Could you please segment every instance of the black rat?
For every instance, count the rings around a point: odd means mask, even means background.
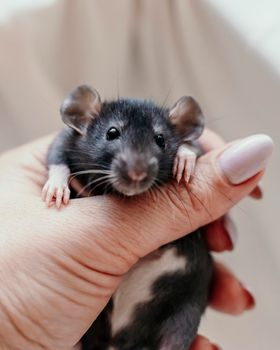
[[[97,195],[107,193],[114,193],[118,195],[132,196],[147,192],[170,181],[175,176],[178,182],[182,179],[187,183],[193,171],[196,157],[200,152],[197,140],[204,128],[204,117],[198,104],[192,97],[183,96],[171,109],[158,106],[152,102],[128,99],[120,99],[102,103],[96,90],[86,85],[82,85],[73,90],[65,99],[60,110],[63,120],[69,128],[62,131],[56,138],[50,147],[48,155],[49,178],[43,190],[43,198],[49,204],[55,201],[57,206],[68,203],[70,196],[68,182],[70,175],[76,175],[84,190],[82,195]],[[201,316],[206,306],[209,292],[212,273],[212,260],[205,245],[200,229],[176,241],[163,246],[156,251],[141,259],[128,273],[106,307],[82,339],[82,348],[86,350],[188,350],[196,334]]]

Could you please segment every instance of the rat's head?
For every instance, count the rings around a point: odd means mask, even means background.
[[[89,168],[98,169],[105,174],[106,182],[115,190],[127,196],[135,195],[147,191],[154,185],[164,183],[171,179],[174,159],[179,145],[185,141],[191,141],[199,137],[203,131],[204,119],[199,106],[193,98],[184,96],[170,109],[159,107],[151,102],[137,100],[123,99],[115,101],[102,103],[97,90],[84,85],[78,87],[69,94],[62,105],[61,110],[63,121],[78,133],[78,143],[83,149],[84,157],[83,161],[88,161]]]

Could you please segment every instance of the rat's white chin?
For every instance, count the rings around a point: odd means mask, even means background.
[[[138,195],[147,191],[151,188],[152,184],[153,183],[146,184],[144,187],[143,185],[127,186],[121,184],[115,183],[113,186],[115,190],[124,195],[127,196],[131,197],[132,196]]]

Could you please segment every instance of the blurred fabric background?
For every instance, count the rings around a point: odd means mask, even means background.
[[[193,95],[200,103],[207,119],[207,126],[218,132],[228,140],[239,138],[255,133],[267,133],[275,139],[276,149],[263,183],[265,194],[264,200],[257,203],[248,198],[236,207],[233,214],[241,236],[235,253],[225,254],[219,259],[227,261],[244,282],[249,284],[257,297],[258,304],[255,310],[238,317],[229,317],[209,310],[203,321],[202,329],[205,334],[228,350],[244,349],[249,350],[279,349],[280,275],[279,195],[280,93],[280,3],[275,0],[260,1],[246,0],[227,1],[219,0],[78,0],[0,0],[0,150],[4,150],[63,127],[58,111],[64,95],[72,88],[81,83],[92,84],[105,100],[118,95],[152,99],[158,102],[171,104],[184,94]]]

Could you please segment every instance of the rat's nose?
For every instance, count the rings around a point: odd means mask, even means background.
[[[136,181],[140,181],[144,180],[147,176],[147,172],[146,171],[136,170],[130,170],[129,172],[128,170],[128,175],[131,180]]]
[[[154,157],[149,158],[146,154],[138,153],[126,150],[126,152],[121,153],[116,159],[114,164],[116,165],[116,170],[119,177],[125,182],[130,185],[134,185],[141,184],[145,182],[149,179],[153,179],[156,175],[158,167],[158,163],[156,158]]]
[[[127,169],[127,175],[129,179],[135,182],[140,182],[147,179],[149,177],[153,176],[157,168],[157,161],[155,157],[150,158],[152,159],[147,160],[147,156],[144,154],[137,154],[139,155],[130,158],[130,161],[133,160],[133,162],[128,162],[126,163]]]

